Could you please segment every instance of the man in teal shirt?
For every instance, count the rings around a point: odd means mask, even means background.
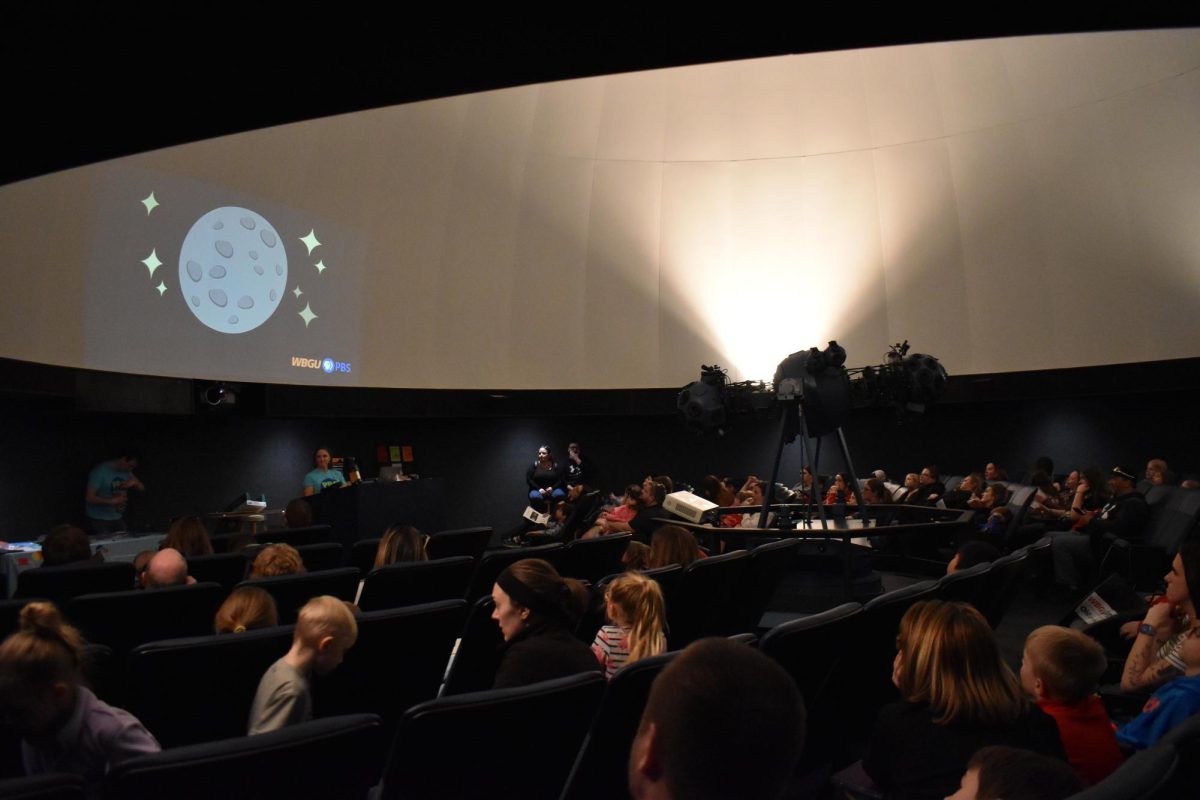
[[[112,460],[100,463],[91,470],[88,477],[85,498],[85,511],[92,533],[99,535],[107,535],[127,530],[123,517],[127,501],[127,491],[131,489],[144,490],[144,485],[132,472],[138,465],[137,455],[127,454]]]

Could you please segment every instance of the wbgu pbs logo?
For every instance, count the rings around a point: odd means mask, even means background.
[[[338,373],[352,373],[352,364],[349,362],[338,361],[329,357],[323,358],[313,358],[293,356],[290,363],[294,367],[314,369],[319,369],[327,374]]]

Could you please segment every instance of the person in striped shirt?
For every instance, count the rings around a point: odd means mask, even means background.
[[[592,645],[593,652],[604,667],[608,679],[624,665],[648,656],[659,654],[666,651],[665,624],[665,607],[662,592],[657,582],[638,572],[629,572],[612,581],[605,592],[606,612],[611,624],[602,627],[598,632]]]

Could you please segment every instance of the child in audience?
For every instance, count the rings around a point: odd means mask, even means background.
[[[109,706],[80,684],[82,638],[76,629],[65,623],[53,603],[32,601],[20,611],[20,629],[0,644],[0,713],[22,739],[22,757],[27,774],[70,773],[84,777],[87,796],[98,796],[101,781],[111,767],[136,756],[160,751],[158,742],[135,717],[121,709]]]
[[[657,582],[639,573],[627,573],[611,581],[605,592],[606,612],[612,624],[604,626],[598,631],[592,646],[592,651],[603,666],[608,679],[624,665],[648,656],[657,655],[666,651],[665,624],[665,610],[662,592]]]
[[[1020,673],[1022,685],[1043,711],[1055,719],[1068,760],[1085,785],[1095,784],[1115,770],[1123,760],[1104,705],[1095,693],[1107,662],[1102,646],[1082,632],[1049,624],[1038,628],[1027,637]]]
[[[1171,681],[1156,691],[1146,703],[1141,714],[1117,730],[1116,737],[1121,743],[1140,750],[1151,747],[1170,730],[1200,711],[1200,668],[1191,668],[1186,674]]]
[[[429,560],[425,549],[429,538],[413,526],[405,524],[396,524],[387,528],[380,540],[373,564],[375,569],[389,564]]]
[[[627,570],[644,570],[648,568],[648,562],[650,554],[650,548],[647,544],[635,541],[631,541],[628,545],[625,552],[622,557],[622,562]]]
[[[1003,556],[997,547],[987,542],[979,540],[971,540],[960,546],[947,566],[946,574],[952,574],[960,570],[964,570],[984,563],[993,562]]]
[[[357,624],[347,603],[335,597],[324,595],[312,599],[300,610],[295,629],[292,647],[286,655],[274,663],[263,675],[254,698],[249,718],[248,735],[272,731],[310,719],[312,714],[308,678],[313,671],[322,674],[330,672],[340,664],[346,651],[352,647],[357,637]]]
[[[594,538],[602,534],[604,529],[603,523],[607,521],[624,523],[628,524],[637,513],[640,507],[642,487],[638,484],[629,484],[619,504],[610,509],[601,512],[596,519],[596,524],[583,534],[581,538],[589,539]]]
[[[272,577],[296,574],[302,574],[306,572],[301,556],[295,548],[287,544],[280,543],[268,545],[261,549],[254,559],[249,577],[254,578]]]
[[[267,591],[257,587],[245,586],[234,590],[217,611],[213,625],[217,634],[234,633],[241,633],[251,630],[276,626],[278,622],[277,606],[273,598]]]
[[[959,790],[945,800],[1063,800],[1077,793],[1083,788],[1078,777],[1064,762],[1022,749],[998,745],[981,748],[972,757],[962,778]]]

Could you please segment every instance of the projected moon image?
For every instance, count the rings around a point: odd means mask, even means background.
[[[195,222],[184,239],[179,258],[179,281],[182,294],[189,309],[206,326],[221,333],[238,334],[253,330],[268,320],[278,307],[287,283],[287,256],[279,236],[273,226],[261,215],[251,210],[233,205],[210,210]]]

